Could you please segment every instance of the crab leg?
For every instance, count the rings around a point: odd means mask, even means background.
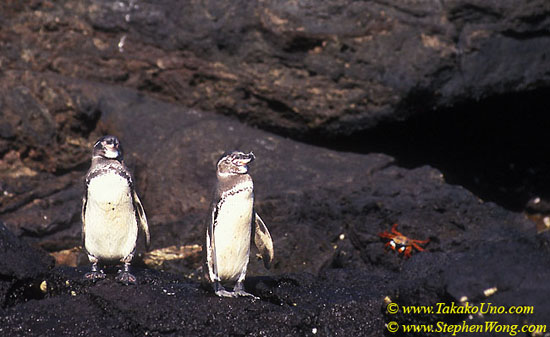
[[[392,232],[393,233],[397,235],[403,236],[403,234],[401,234],[398,230],[397,232],[397,228],[398,224],[397,223],[393,225],[391,230]]]
[[[412,246],[407,246],[407,248],[405,250],[404,254],[404,258],[407,259],[411,257]]]
[[[424,248],[420,247],[419,245],[414,242],[412,242],[411,245],[415,247],[418,251],[424,251]]]

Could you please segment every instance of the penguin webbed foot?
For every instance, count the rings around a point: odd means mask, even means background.
[[[221,297],[234,298],[238,296],[235,292],[228,291],[225,289],[222,289],[215,291],[215,294],[219,297]]]
[[[115,278],[115,280],[126,285],[132,284],[133,285],[137,283],[137,279],[134,275],[130,273],[130,262],[133,256],[133,252],[131,255],[123,260],[124,264],[123,269],[119,270],[117,275]]]
[[[137,282],[137,278],[132,274],[128,271],[124,270],[119,270],[119,271],[116,277],[115,276],[115,280],[126,285],[132,284],[136,284]]]
[[[236,298],[237,297],[250,297],[254,299],[259,299],[259,297],[245,291],[242,283],[240,282],[237,283],[234,288],[233,291],[229,291],[225,289],[221,283],[215,281],[214,286],[214,290],[216,295],[220,297]]]
[[[99,269],[98,271],[98,263],[96,259],[92,257],[91,260],[93,261],[91,269],[92,270],[84,275],[84,279],[89,280],[95,281],[99,279],[103,279],[107,276],[106,275],[103,270]]]
[[[235,290],[231,293],[235,294],[235,297],[250,297],[255,300],[260,299],[260,298],[254,295],[243,290]]]
[[[247,292],[244,290],[244,286],[242,282],[237,282],[234,288],[233,293],[237,294],[237,296],[246,297],[251,297],[256,300],[257,299],[259,299],[259,297]]]
[[[101,270],[92,270],[84,275],[84,279],[94,281],[94,282],[100,279],[104,279],[106,276],[106,274]]]
[[[238,297],[236,296],[238,295],[233,292],[227,291],[219,281],[215,281],[213,284],[213,288],[215,293],[218,297],[230,297],[228,298]]]

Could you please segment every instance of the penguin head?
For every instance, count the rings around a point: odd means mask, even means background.
[[[251,152],[247,154],[239,151],[233,151],[233,152],[223,155],[219,160],[217,164],[217,172],[218,176],[226,176],[244,174],[248,174],[248,164],[254,160],[255,158],[254,154]]]
[[[122,161],[122,155],[123,157],[122,148],[120,142],[117,137],[111,135],[107,135],[98,139],[93,148],[93,157],[102,157],[108,159],[112,159]]]

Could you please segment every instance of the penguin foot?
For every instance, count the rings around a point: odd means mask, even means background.
[[[220,289],[220,290],[215,291],[215,294],[220,297],[226,297],[233,298],[238,297],[238,294],[234,292],[228,291],[224,289]]]
[[[260,298],[254,295],[243,290],[236,290],[232,293],[236,294],[236,296],[245,297],[250,297],[254,299],[255,300],[260,299]]]
[[[132,284],[136,284],[137,282],[137,280],[135,276],[129,272],[127,271],[119,271],[117,276],[115,277],[116,281],[120,282],[126,285]]]
[[[213,286],[215,294],[220,297],[226,297],[233,298],[239,296],[234,292],[227,291],[219,281],[217,281],[213,283]]]
[[[259,299],[259,297],[245,291],[244,288],[242,281],[240,281],[236,283],[233,293],[234,293],[238,296],[243,297],[251,297],[256,300],[257,299]]]
[[[237,283],[234,288],[233,291],[227,291],[219,281],[213,283],[213,285],[215,294],[220,297],[236,298],[237,297],[251,297],[254,299],[259,299],[259,297],[257,297],[245,291],[242,282],[237,282]]]
[[[224,289],[220,289],[220,290],[215,291],[215,294],[220,297],[236,298],[237,297],[250,297],[255,300],[260,299],[260,298],[254,295],[243,290],[232,291],[228,291]]]
[[[98,270],[92,270],[92,271],[87,273],[84,275],[84,279],[91,280],[95,282],[96,281],[99,279],[103,279],[107,276],[106,275],[102,270],[96,271]]]

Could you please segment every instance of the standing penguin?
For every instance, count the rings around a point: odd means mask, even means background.
[[[211,205],[211,216],[207,225],[205,253],[203,255],[205,259],[203,268],[205,280],[212,285],[216,294],[221,297],[254,296],[244,290],[243,282],[245,278],[249,260],[251,236],[253,231],[255,244],[261,254],[265,266],[268,270],[274,255],[272,239],[269,232],[261,218],[255,212],[253,207],[254,199],[252,178],[248,173],[248,164],[255,158],[253,153],[246,154],[237,151],[223,156],[217,163],[217,181],[214,199]],[[227,291],[222,284],[227,285],[233,285],[233,291]]]
[[[85,274],[86,279],[95,280],[105,278],[105,273],[97,268],[98,262],[115,264],[120,262],[124,263],[124,270],[119,270],[116,280],[125,284],[136,284],[136,277],[129,272],[130,263],[134,255],[138,233],[138,224],[145,233],[146,248],[149,248],[150,236],[145,212],[135,190],[131,174],[123,161],[122,147],[118,139],[114,136],[109,135],[100,138],[94,145],[91,166],[85,177],[85,192],[83,197],[82,216],[82,242],[92,266],[91,272]]]

